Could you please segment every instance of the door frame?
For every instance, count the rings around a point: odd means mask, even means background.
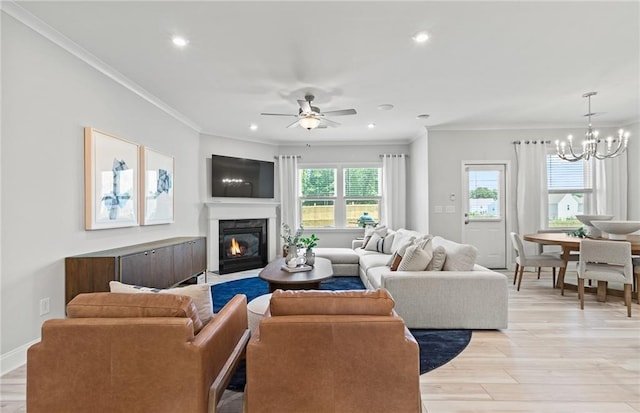
[[[504,174],[505,186],[505,209],[504,213],[505,225],[505,249],[506,269],[512,269],[511,264],[513,261],[513,248],[510,248],[511,243],[509,239],[509,235],[512,230],[511,220],[512,198],[511,160],[461,160],[461,168],[460,193],[465,194],[466,183],[464,181],[466,178],[466,167],[478,165],[497,165],[504,166],[505,170]],[[461,199],[461,204],[464,208],[461,208],[461,229],[460,238],[464,243],[465,237],[465,213],[468,213],[468,204],[464,205]]]

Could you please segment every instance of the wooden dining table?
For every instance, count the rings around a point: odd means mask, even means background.
[[[569,235],[563,232],[540,232],[542,233],[529,234],[523,235],[524,240],[545,245],[559,245],[562,249],[562,258],[565,265],[559,271],[557,281],[556,288],[560,288],[563,295],[565,285],[564,280],[567,265],[570,257],[571,251],[579,251],[581,238]],[[614,290],[607,290],[607,283],[599,280],[597,291],[598,301],[604,301],[607,293],[610,292],[614,295],[621,295],[622,291]],[[640,235],[627,235],[627,242],[631,243],[632,254],[636,255],[640,255]],[[599,240],[610,240],[606,238],[589,238]]]

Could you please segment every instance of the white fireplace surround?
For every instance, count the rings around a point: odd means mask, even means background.
[[[245,219],[267,219],[268,259],[271,262],[276,256],[276,250],[277,238],[276,226],[277,210],[279,203],[274,201],[228,202],[219,202],[207,203],[209,226],[207,243],[208,247],[208,271],[213,272],[219,270],[219,220]]]

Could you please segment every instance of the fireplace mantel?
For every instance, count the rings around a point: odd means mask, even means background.
[[[271,262],[276,256],[277,233],[276,228],[277,209],[280,203],[273,201],[250,201],[246,202],[238,201],[224,201],[207,203],[209,227],[207,244],[208,248],[208,271],[219,271],[219,250],[218,246],[219,226],[219,220],[240,219],[267,219],[268,251],[268,258]]]

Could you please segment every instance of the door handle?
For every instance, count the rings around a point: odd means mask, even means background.
[[[465,219],[464,223],[465,225],[469,224],[469,214],[467,213],[464,214]]]

